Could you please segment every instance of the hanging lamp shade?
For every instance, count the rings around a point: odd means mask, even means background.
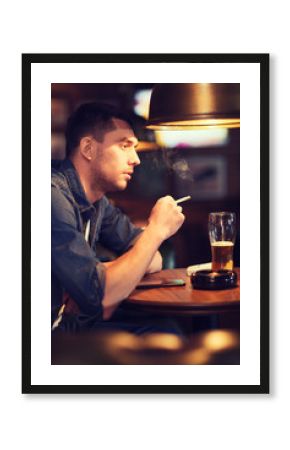
[[[155,84],[151,95],[149,111],[149,118],[146,127],[155,130],[174,130],[199,129],[216,127],[231,128],[240,128],[240,84],[236,83],[190,83],[169,84]]]

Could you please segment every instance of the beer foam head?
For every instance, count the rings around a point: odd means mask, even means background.
[[[215,241],[217,242],[212,242],[211,245],[217,247],[229,247],[234,245],[235,244],[231,241]]]

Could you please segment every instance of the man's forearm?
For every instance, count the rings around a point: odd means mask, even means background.
[[[112,262],[106,263],[104,264],[106,268],[106,277],[105,292],[103,300],[104,319],[108,319],[118,304],[129,295],[154,261],[154,266],[159,258],[159,257],[155,255],[162,241],[150,227],[148,226],[133,247],[126,253]]]
[[[153,273],[162,270],[162,264],[163,262],[162,257],[159,251],[157,251],[153,256],[146,270],[146,273]],[[140,233],[131,243],[131,246],[134,246],[138,240],[139,240],[143,233]],[[143,231],[146,229],[144,226]]]
[[[154,255],[149,265],[146,270],[146,273],[153,273],[162,270],[162,257],[159,251],[157,251]]]

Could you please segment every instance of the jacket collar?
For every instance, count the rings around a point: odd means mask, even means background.
[[[94,205],[88,200],[86,196],[78,174],[73,164],[69,159],[65,159],[61,165],[61,170],[66,178],[75,200],[82,214],[88,212],[95,209]]]

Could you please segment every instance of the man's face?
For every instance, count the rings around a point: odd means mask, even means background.
[[[132,177],[135,166],[140,164],[139,158],[136,152],[136,148],[138,141],[129,125],[125,122],[119,119],[113,119],[114,129],[104,134],[103,142],[95,141],[95,151],[92,160],[91,169],[92,181],[96,183],[95,187],[104,193],[119,190],[124,190]]]

